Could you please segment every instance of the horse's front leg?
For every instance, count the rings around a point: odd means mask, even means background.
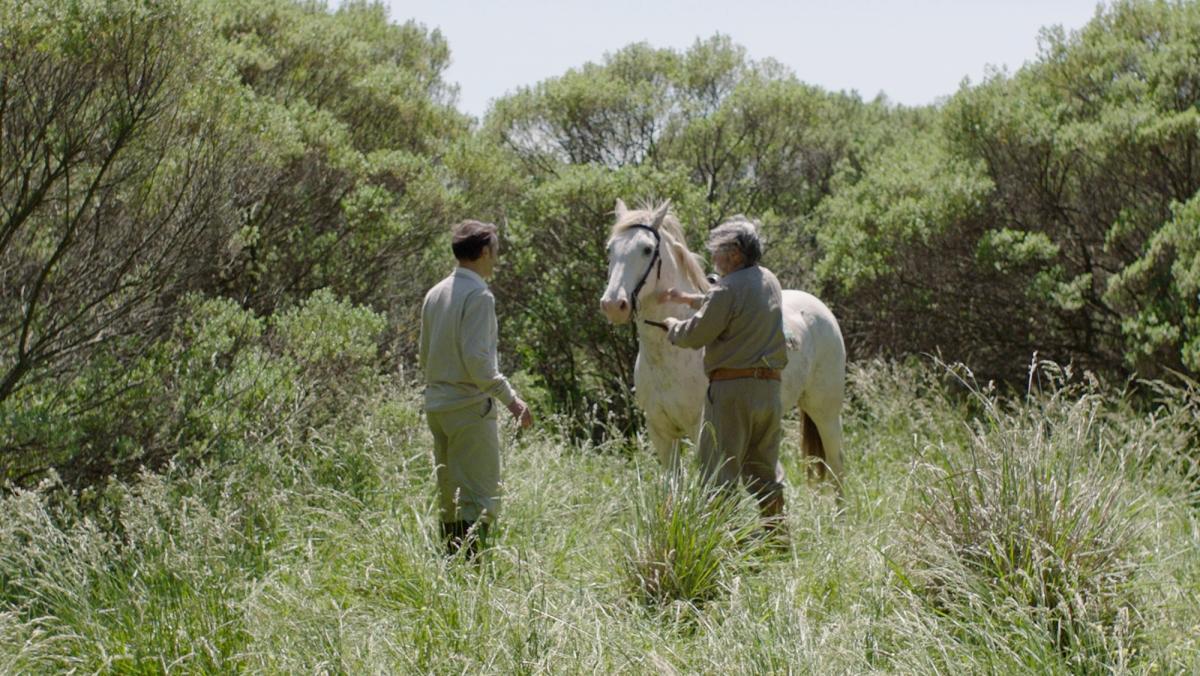
[[[648,422],[648,430],[651,442],[654,447],[659,459],[661,467],[665,470],[678,470],[680,461],[680,455],[679,451],[680,441],[673,430],[667,430],[663,426]]]

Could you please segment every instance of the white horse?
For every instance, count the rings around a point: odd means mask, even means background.
[[[788,348],[788,363],[782,374],[781,393],[785,411],[796,405],[800,408],[803,431],[801,447],[808,464],[810,478],[822,478],[829,474],[840,489],[843,476],[841,410],[844,396],[845,348],[838,323],[829,309],[817,298],[800,290],[784,290],[781,303]],[[688,293],[704,293],[710,288],[697,257],[687,249],[679,221],[669,213],[669,201],[654,209],[630,210],[618,199],[615,222],[608,243],[609,272],[607,285],[600,306],[611,323],[624,324],[632,318],[661,321],[668,316],[685,319],[695,311],[683,304],[657,302],[659,293],[673,287]],[[679,445],[682,438],[698,439],[707,384],[702,351],[679,348],[668,342],[665,331],[639,321],[636,326],[639,348],[634,374],[636,401],[645,414],[650,438],[664,467],[674,466],[679,460]]]

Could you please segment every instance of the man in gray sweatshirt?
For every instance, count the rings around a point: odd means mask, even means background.
[[[707,243],[720,279],[705,295],[685,294],[673,288],[663,293],[663,301],[688,304],[699,309],[689,320],[667,319],[669,341],[680,347],[705,350],[704,365],[709,381],[698,448],[700,465],[708,477],[720,485],[733,485],[741,479],[756,496],[768,528],[777,525],[783,509],[783,475],[778,461],[781,436],[781,372],[788,360],[783,326],[781,286],[772,272],[758,265],[762,252],[755,224],[737,217],[712,230]]]
[[[533,423],[530,411],[498,368],[496,302],[485,281],[492,276],[500,248],[496,225],[469,220],[453,227],[452,249],[458,265],[454,272],[429,290],[423,301],[419,361],[426,383],[424,398],[426,418],[434,439],[434,459],[443,537],[451,556],[465,547],[473,559],[500,507],[500,450],[496,400],[500,401],[525,429]]]

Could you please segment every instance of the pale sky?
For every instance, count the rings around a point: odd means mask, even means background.
[[[954,93],[965,77],[977,84],[989,65],[1015,72],[1022,64],[1037,57],[1039,28],[1059,24],[1069,31],[1079,29],[1095,15],[1098,0],[793,0],[564,0],[556,2],[549,0],[386,0],[391,20],[400,23],[412,18],[429,28],[439,28],[450,45],[452,62],[444,78],[459,85],[459,109],[480,118],[494,98],[594,61],[631,43],[645,41],[658,48],[686,49],[699,39],[721,32],[746,49],[751,59],[773,58],[791,68],[800,80],[832,91],[855,90],[866,100],[883,91],[894,102],[911,105],[927,104]]]

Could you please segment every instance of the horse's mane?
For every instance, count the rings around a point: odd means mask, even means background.
[[[687,247],[681,224],[674,214],[668,211],[659,227],[659,233],[663,241],[667,243],[667,249],[673,253],[677,244],[686,254],[680,262],[685,276],[702,292],[709,290],[709,284],[703,269],[696,256]],[[610,240],[633,226],[652,222],[654,214],[661,205],[653,206],[644,203],[640,208],[627,210],[613,226],[610,235]]]

